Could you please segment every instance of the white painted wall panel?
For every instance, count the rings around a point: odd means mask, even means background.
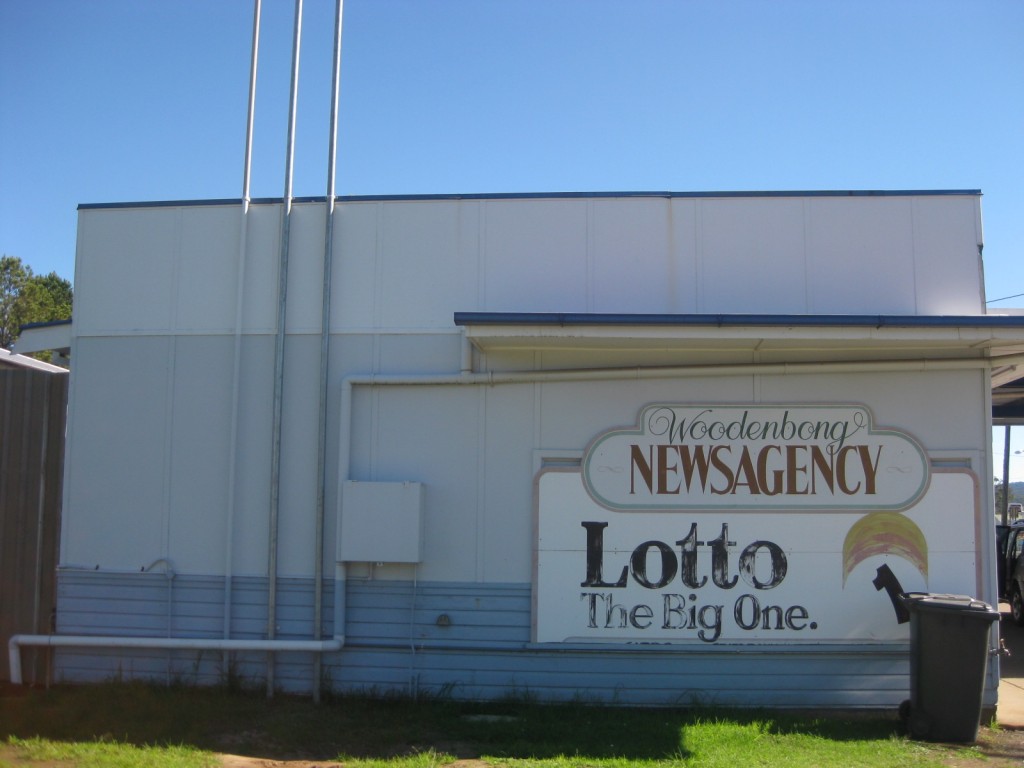
[[[759,391],[763,402],[816,402],[863,403],[871,409],[878,424],[898,427],[910,433],[929,450],[979,450],[989,439],[989,417],[986,412],[984,395],[988,382],[985,371],[931,371],[924,375],[913,373],[856,373],[821,376],[759,376]]]
[[[171,437],[168,550],[172,557],[175,570],[186,573],[203,574],[223,573],[226,510],[228,491],[232,389],[232,360],[233,338],[226,336],[177,337],[174,358],[173,385],[173,409],[170,420]]]
[[[280,253],[280,235],[282,215],[282,205],[255,205],[250,208],[247,224],[247,245],[244,269],[245,285],[243,300],[243,327],[247,333],[276,333],[278,268]]]
[[[79,336],[97,333],[166,330],[173,326],[175,309],[172,296],[179,252],[178,209],[150,208],[146,209],[103,209],[80,212],[79,244],[76,261],[74,333]]]
[[[69,438],[64,510],[62,520],[62,563],[113,569],[139,570],[164,554],[167,521],[168,423],[173,339],[169,337],[123,339],[80,339],[76,351],[72,401],[69,411]]]
[[[482,420],[484,433],[483,470],[477,479],[481,488],[483,513],[475,545],[481,553],[476,577],[477,581],[494,583],[523,581],[523,575],[531,573],[534,523],[532,509],[533,448],[537,446],[536,399],[539,388],[531,385],[484,388],[481,394]],[[524,495],[525,485],[531,488]]]
[[[273,369],[274,339],[268,335],[244,338],[241,361],[238,430],[238,460],[235,489],[236,494],[234,568],[236,574],[251,575],[265,575],[267,562],[273,390],[273,379],[270,373]]]
[[[486,201],[430,200],[341,204],[337,213],[334,328],[448,328],[454,311],[500,311],[930,313],[981,312],[981,273],[977,250],[977,198],[970,196],[745,198],[510,199]],[[172,328],[202,333],[233,329],[238,257],[237,205],[82,210],[78,283],[77,334],[150,332]],[[281,206],[254,205],[249,216],[245,276],[244,318],[247,332],[274,332]],[[324,205],[311,203],[294,206],[290,278],[289,329],[294,332],[318,332]]]
[[[379,246],[379,220],[383,204],[374,202],[342,204],[336,207],[334,231],[335,243],[334,251],[335,255],[332,274],[333,287],[332,294],[331,327],[333,331],[373,328],[377,318],[376,283]]]
[[[700,311],[700,289],[698,263],[699,240],[698,211],[699,200],[676,198],[671,201],[669,243],[672,255],[673,272],[667,277],[674,287],[674,307],[669,311],[681,313],[694,313]]]
[[[377,346],[379,362],[371,368],[365,367],[356,370],[361,372],[378,371],[387,373],[410,374],[451,373],[455,370],[461,355],[462,345],[460,337],[455,334],[389,334],[378,337]]]
[[[375,324],[387,328],[452,328],[453,307],[477,307],[478,264],[479,203],[440,202],[396,203],[382,208],[380,261],[377,286],[379,312]]]
[[[369,396],[356,398],[358,408],[353,441],[353,469],[349,479],[385,482],[423,482],[425,505],[424,518],[423,561],[418,574],[423,579],[474,580],[478,558],[484,556],[475,546],[483,500],[478,482],[482,445],[479,427],[480,409],[476,388],[448,387],[386,387]]]
[[[241,211],[237,205],[180,208],[180,246],[175,291],[176,306],[174,312],[177,330],[204,333],[229,331],[234,329]]]
[[[917,300],[912,257],[913,251],[912,202],[910,198],[894,197],[820,197],[808,199],[807,247],[809,264],[810,296],[809,312],[827,314],[914,314]]]
[[[752,388],[751,376],[700,378],[689,380],[654,379],[637,382],[626,379],[575,383],[555,383],[545,384],[540,395],[540,448],[582,449],[601,432],[613,426],[633,425],[642,406],[654,401],[687,402],[734,402],[749,399]]]
[[[804,200],[800,198],[728,199],[699,200],[701,257],[699,262],[701,295],[700,311],[710,313],[807,313],[807,278]]]
[[[587,260],[588,201],[572,199],[488,201],[484,206],[485,226],[484,255],[485,293],[483,311],[550,312],[583,312],[592,310],[588,297],[590,279]]]
[[[641,313],[674,311],[679,302],[676,292],[676,274],[680,270],[670,244],[674,226],[671,220],[671,202],[667,199],[641,199],[601,200],[589,201],[589,231],[587,248],[589,255],[591,282],[591,311],[614,313],[632,312]]]
[[[355,372],[365,373],[374,371],[378,357],[376,350],[379,345],[380,337],[366,333],[352,333],[350,334],[332,334],[330,341],[330,364],[331,387],[332,391],[339,391],[343,377]]]
[[[319,401],[319,336],[290,336],[287,340],[285,359],[286,376],[283,391],[279,545],[279,574],[284,576],[299,575],[312,576],[315,532]]]
[[[920,197],[913,200],[914,230],[914,261],[917,286],[917,313],[938,315],[981,314],[985,313],[983,275],[980,248],[983,236],[978,225],[980,214],[972,199],[959,197]]]
[[[306,203],[293,205],[290,228],[287,327],[289,333],[319,333],[321,329],[323,268],[325,225],[325,205],[320,203]]]

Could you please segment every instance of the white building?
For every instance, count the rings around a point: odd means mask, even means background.
[[[457,697],[486,698],[527,691],[543,699],[587,699],[649,704],[892,708],[908,697],[908,629],[873,582],[886,565],[906,590],[964,594],[995,604],[990,451],[993,374],[1016,379],[1024,350],[1024,318],[987,315],[984,303],[980,193],[946,192],[562,195],[340,198],[332,222],[329,334],[321,338],[327,204],[321,199],[295,203],[283,247],[283,204],[222,201],[80,207],[72,375],[57,620],[57,676],[71,680],[150,676],[213,683],[231,673],[284,690],[446,691]],[[991,664],[984,703],[994,705],[999,671]],[[326,398],[321,402],[321,348],[327,351]],[[287,290],[282,298],[278,267],[287,253]],[[277,337],[279,306],[288,322]]]

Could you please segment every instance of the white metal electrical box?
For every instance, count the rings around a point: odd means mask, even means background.
[[[343,485],[338,555],[341,562],[416,563],[421,562],[421,544],[423,497],[423,485],[418,482],[370,482],[346,481]]]

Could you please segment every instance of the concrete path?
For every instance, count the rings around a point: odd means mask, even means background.
[[[1000,659],[1000,683],[996,718],[998,723],[1006,727],[1024,729],[1024,627],[1017,627],[1010,617],[1008,604],[1000,603],[1001,616],[1000,633],[1006,648],[1010,651],[1010,657],[1004,656]]]

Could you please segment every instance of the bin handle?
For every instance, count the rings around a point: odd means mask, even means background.
[[[876,575],[872,582],[877,590],[885,589],[892,603],[899,624],[907,623],[910,619],[909,610],[901,599],[906,594],[898,580],[887,564],[883,564],[877,568]]]

